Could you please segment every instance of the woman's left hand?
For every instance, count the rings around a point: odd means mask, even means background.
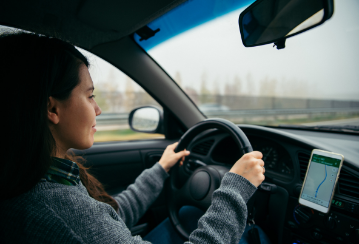
[[[185,156],[187,156],[191,153],[188,151],[186,151],[186,149],[177,153],[174,152],[174,151],[178,144],[178,142],[175,143],[170,145],[169,145],[164,152],[159,162],[159,163],[164,169],[167,172],[181,159],[180,165],[182,165],[184,160]]]

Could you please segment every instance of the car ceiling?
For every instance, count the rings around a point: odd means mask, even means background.
[[[108,42],[118,40],[133,33],[137,30],[185,1],[185,0],[117,0],[64,0],[60,1],[50,0],[11,0],[11,1],[0,1],[0,24],[14,27],[59,38],[86,49],[90,49],[97,45]]]

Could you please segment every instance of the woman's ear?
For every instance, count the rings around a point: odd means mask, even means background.
[[[52,97],[50,96],[48,100],[48,106],[47,110],[48,116],[49,121],[53,124],[57,124],[59,123],[58,106],[58,101]]]

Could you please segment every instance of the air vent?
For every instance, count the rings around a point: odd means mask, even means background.
[[[359,199],[359,177],[355,176],[351,174],[346,170],[342,168],[341,172],[340,173],[338,184],[339,184],[339,192],[341,195],[345,195]]]
[[[214,140],[207,140],[209,141],[205,141],[195,146],[192,150],[193,153],[201,154],[202,155],[207,155],[210,149],[214,142]]]
[[[310,155],[305,153],[298,153],[298,158],[300,166],[300,176],[303,181],[304,181],[304,180],[306,173],[310,157]]]

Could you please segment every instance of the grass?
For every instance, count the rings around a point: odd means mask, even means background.
[[[130,129],[123,129],[121,130],[97,131],[95,134],[94,137],[95,142],[114,141],[136,140],[146,139],[157,138],[164,138],[164,135],[158,134],[151,134],[135,132]]]

